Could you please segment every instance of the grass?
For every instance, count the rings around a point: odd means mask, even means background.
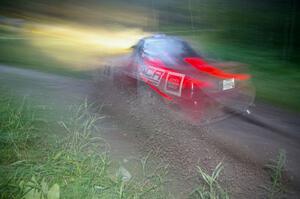
[[[15,108],[11,99],[5,99],[1,98],[1,103],[5,102],[5,106],[1,107],[0,113],[0,117],[1,121],[0,122],[1,140],[3,148],[2,148],[5,152],[8,145],[13,153],[9,153],[3,154],[6,156],[6,160],[15,160],[16,158],[25,157],[27,156],[26,152],[27,146],[31,137],[31,133],[35,130],[32,124],[34,118],[34,114],[28,112],[24,113],[26,106],[24,99],[18,108]],[[30,119],[25,119],[25,117]]]
[[[191,198],[208,199],[229,199],[229,197],[228,193],[224,190],[223,189],[218,182],[218,178],[223,168],[222,163],[219,163],[214,170],[211,175],[206,173],[201,167],[198,167],[198,172],[201,177],[203,181],[203,183],[196,189],[191,193]]]
[[[211,175],[207,173],[200,167],[198,167],[198,172],[202,179],[202,183],[191,193],[190,198],[201,199],[230,199],[229,194],[219,185],[218,179],[223,168],[222,164],[220,162],[213,171]],[[276,159],[271,161],[266,165],[266,169],[269,171],[271,182],[271,186],[263,186],[263,188],[267,190],[268,193],[267,198],[272,199],[277,198],[281,198],[284,191],[283,173],[286,161],[286,154],[284,150],[280,150],[278,155]]]
[[[166,192],[163,192],[163,186],[165,182],[165,177],[166,169],[157,168],[153,173],[147,171],[147,159],[141,159],[140,164],[142,176],[138,172],[128,175],[129,171],[123,167],[120,173],[121,167],[111,160],[107,148],[107,143],[99,135],[101,131],[96,124],[103,116],[90,113],[89,109],[91,105],[86,102],[69,109],[70,113],[65,114],[71,116],[62,121],[49,121],[41,120],[40,113],[25,100],[19,101],[12,98],[1,98],[0,103],[0,177],[0,198],[28,198],[32,199],[37,198],[53,199],[64,198],[166,198]]]
[[[269,187],[265,187],[266,189],[269,193],[268,198],[273,199],[273,198],[277,198],[282,194],[284,190],[283,179],[283,173],[286,161],[286,156],[285,151],[281,150],[280,150],[278,155],[276,159],[275,160],[271,160],[269,164],[265,165],[268,170],[270,174],[271,182],[271,186]]]

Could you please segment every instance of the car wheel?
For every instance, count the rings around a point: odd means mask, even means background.
[[[137,99],[140,105],[145,108],[156,109],[162,106],[163,104],[163,102],[160,96],[145,83],[142,81],[138,81],[137,86]]]

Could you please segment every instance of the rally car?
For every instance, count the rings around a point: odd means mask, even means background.
[[[251,75],[237,71],[245,71],[245,66],[231,62],[223,63],[212,61],[208,61],[202,55],[197,52],[185,41],[177,37],[162,35],[155,35],[140,40],[133,48],[132,54],[121,62],[122,63],[108,70],[112,71],[114,81],[126,87],[132,87],[137,90],[137,96],[142,99],[144,104],[156,104],[157,100],[161,101],[172,110],[186,117],[192,118],[196,121],[209,121],[222,115],[226,112],[249,112],[249,106],[253,103],[254,97],[254,89],[251,83]]]

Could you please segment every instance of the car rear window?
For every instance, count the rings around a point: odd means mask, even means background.
[[[174,39],[149,39],[145,41],[142,52],[144,56],[146,56],[159,59],[165,63],[174,66],[174,67],[178,65],[183,63],[183,59],[187,57],[191,57],[200,56],[185,42],[180,40]]]

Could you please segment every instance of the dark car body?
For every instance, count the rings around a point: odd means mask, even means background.
[[[254,98],[254,91],[250,81],[251,76],[244,73],[237,73],[237,71],[244,70],[244,66],[240,66],[236,63],[231,63],[208,62],[186,42],[176,37],[161,35],[148,37],[141,40],[134,46],[132,54],[117,67],[114,68],[117,74],[114,78],[121,82],[122,80],[136,82],[128,85],[135,86],[140,96],[144,95],[148,98],[154,97],[159,99],[172,109],[198,120],[209,120],[213,117],[219,117],[224,110],[234,112],[245,112],[252,103]],[[152,95],[146,95],[143,90],[146,87],[147,92],[152,92]]]

